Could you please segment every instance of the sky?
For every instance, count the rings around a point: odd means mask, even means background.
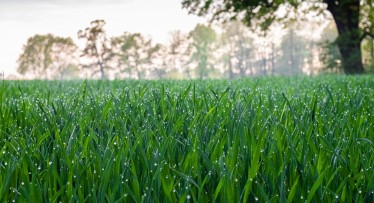
[[[0,0],[0,73],[4,73],[5,77],[8,75],[16,74],[17,60],[28,38],[36,34],[46,34],[50,33],[62,37],[71,37],[78,45],[83,42],[77,38],[77,32],[82,29],[89,27],[91,21],[98,19],[102,19],[106,21],[105,27],[108,37],[116,36],[120,35],[124,32],[138,32],[151,37],[155,42],[166,43],[169,39],[171,31],[178,30],[185,32],[192,30],[197,23],[204,23],[206,20],[193,15],[188,15],[187,11],[182,9],[180,0]]]

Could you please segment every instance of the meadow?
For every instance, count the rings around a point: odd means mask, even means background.
[[[374,75],[362,76],[270,77],[237,80],[166,81],[0,81],[0,202],[257,202],[374,202]]]

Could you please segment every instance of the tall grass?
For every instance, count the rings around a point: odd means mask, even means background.
[[[329,76],[312,78],[261,78],[249,80],[221,81],[74,81],[67,82],[47,81],[3,81],[0,88],[0,202],[14,201],[19,202],[73,202],[206,202],[210,201],[229,202],[370,202],[374,200],[374,76],[349,77]]]

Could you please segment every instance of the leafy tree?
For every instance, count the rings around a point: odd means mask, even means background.
[[[150,65],[151,78],[155,78],[160,79],[167,77],[165,76],[171,71],[170,66],[168,66],[168,59],[169,57],[167,51],[167,47],[163,45],[159,44],[157,45],[158,49],[153,55],[150,62],[151,66]]]
[[[362,26],[367,34],[363,36],[363,56],[365,64],[369,71],[374,72],[374,36],[370,33],[374,33],[374,4],[373,6],[374,1],[370,0],[367,1],[368,6],[363,7],[362,18],[365,19],[361,21],[362,23],[361,27]]]
[[[323,73],[324,72],[329,71],[335,72],[339,72],[342,68],[341,67],[342,63],[341,65],[342,58],[337,45],[335,41],[338,35],[335,25],[331,22],[323,29],[319,43],[320,61],[324,64],[324,68],[322,68]]]
[[[256,68],[251,71],[251,74],[264,75],[270,74],[274,75],[275,73],[275,61],[279,51],[276,47],[274,43],[274,39],[270,36],[269,37],[269,33],[262,31],[256,31],[256,37],[257,41],[255,46],[254,44],[254,53],[256,57],[255,58],[254,65]]]
[[[295,25],[291,25],[288,29],[287,33],[283,38],[280,46],[281,50],[281,54],[278,62],[279,66],[276,71],[280,74],[290,75],[301,74],[304,65],[304,60],[308,56],[307,47],[307,41],[301,36],[297,34]]]
[[[222,59],[229,79],[235,78],[235,73],[237,73],[242,77],[246,75],[248,70],[251,72],[250,67],[251,69],[251,61],[254,58],[253,53],[253,47],[252,38],[248,35],[249,33],[248,28],[244,26],[241,22],[237,21],[233,21],[227,23],[223,25],[223,32],[221,36],[221,49],[223,53]]]
[[[78,38],[86,40],[86,43],[82,56],[86,57],[85,64],[83,64],[83,68],[87,68],[92,69],[92,75],[100,74],[100,78],[103,79],[107,78],[107,70],[113,69],[109,65],[109,61],[113,58],[113,54],[110,47],[110,43],[106,36],[106,33],[104,29],[105,21],[103,20],[95,20],[91,22],[91,26],[85,29],[78,32]]]
[[[213,69],[212,54],[213,46],[215,42],[216,38],[216,32],[210,27],[200,24],[199,24],[191,31],[189,36],[192,41],[192,45],[193,49],[192,53],[192,60],[196,65],[196,70],[199,78],[202,79],[206,78],[208,75],[209,70]]]
[[[75,55],[77,50],[77,46],[76,46],[71,38],[66,38],[55,36],[51,34],[46,35],[36,35],[29,38],[26,44],[23,48],[23,52],[20,56],[18,60],[19,67],[17,71],[22,74],[32,74],[36,77],[47,79],[55,77],[58,77],[63,80],[66,70],[71,67],[76,66],[76,59]]]
[[[268,29],[271,24],[275,21],[284,19],[289,16],[293,12],[286,12],[284,16],[279,15],[279,10],[285,8],[292,9],[296,9],[307,5],[312,10],[318,10],[322,12],[327,11],[331,13],[335,22],[339,34],[336,42],[342,57],[342,65],[346,74],[359,74],[364,72],[362,61],[362,55],[360,46],[363,38],[368,35],[373,36],[370,30],[360,27],[360,23],[366,19],[362,17],[362,12],[365,12],[365,7],[373,8],[374,4],[373,0],[318,0],[300,1],[290,0],[280,1],[258,0],[254,1],[248,0],[239,1],[233,0],[214,1],[210,0],[182,0],[183,7],[188,9],[192,13],[203,15],[211,14],[211,19],[214,20],[225,19],[223,20],[240,18],[250,25],[254,19],[264,29]]]
[[[190,65],[192,61],[192,44],[189,39],[187,35],[178,30],[176,31],[170,32],[171,36],[170,42],[167,48],[167,65],[169,66],[177,72],[178,71],[183,71],[186,75],[186,77],[190,79],[191,77],[191,72]]]
[[[369,71],[373,72],[374,70],[374,39],[365,39],[363,43],[363,56],[365,64],[368,67]]]
[[[157,53],[160,49],[160,44],[153,45],[152,40],[144,37],[139,33],[131,33],[125,32],[124,34],[118,37],[114,37],[111,41],[114,53],[117,59],[118,64],[121,68],[121,73],[127,73],[127,75],[131,77],[135,75],[138,79],[142,79],[151,71],[151,67],[153,60]]]

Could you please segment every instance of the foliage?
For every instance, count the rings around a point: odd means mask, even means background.
[[[365,27],[360,26],[366,19],[359,11],[364,11],[367,6],[372,7],[372,1],[350,0],[323,0],[297,1],[293,0],[277,1],[260,0],[252,1],[246,1],[224,0],[217,1],[205,0],[182,0],[183,7],[188,9],[192,13],[200,15],[210,15],[211,20],[232,19],[238,18],[250,25],[255,21],[263,30],[267,30],[274,21],[282,21],[288,18],[301,18],[298,14],[299,11],[305,12],[309,10],[319,11],[319,13],[326,13],[326,11],[331,13],[336,24],[339,34],[336,43],[342,56],[342,67],[347,74],[359,74],[364,73],[360,44],[364,35],[373,35],[373,33],[366,32]],[[304,6],[311,9],[302,9]],[[367,13],[368,16],[372,15]]]
[[[0,202],[187,202],[287,202],[374,202],[374,136],[374,102],[374,79],[372,75],[357,77],[295,77],[291,78],[275,77],[252,80],[216,81],[91,81],[80,82],[36,81],[1,81],[0,92]]]
[[[361,1],[360,18],[362,19],[360,23],[365,36],[372,39],[374,38],[374,1],[370,0],[363,0]]]
[[[374,72],[374,39],[365,39],[363,43],[363,56],[365,64],[367,68],[370,72]]]
[[[199,24],[190,32],[189,36],[192,41],[191,43],[193,48],[192,55],[192,62],[195,62],[196,66],[196,70],[198,77],[198,78],[203,79],[208,77],[209,71],[213,69],[213,64],[212,60],[213,56],[212,54],[214,46],[216,39],[216,33],[211,27],[200,24]]]
[[[169,44],[168,46],[167,44],[167,65],[173,70],[179,72],[185,73],[186,77],[185,78],[191,79],[191,72],[190,65],[192,62],[192,47],[187,35],[178,30],[171,32],[171,38]]]
[[[297,75],[301,74],[304,66],[305,60],[308,55],[308,47],[307,40],[301,35],[297,33],[296,25],[291,25],[288,29],[286,34],[283,38],[280,46],[281,54],[277,63],[277,69],[275,70],[278,74],[285,75]]]
[[[85,56],[89,62],[88,64],[84,64],[82,67],[92,69],[92,76],[99,73],[101,79],[107,78],[106,71],[111,68],[108,63],[113,56],[110,46],[109,41],[106,37],[106,34],[104,29],[105,21],[103,20],[95,20],[91,22],[91,27],[89,27],[84,30],[80,30],[78,33],[78,38],[86,40],[85,48],[83,50],[82,56]]]
[[[246,23],[250,25],[254,21],[251,19],[256,19],[258,20],[257,24],[264,30],[268,29],[269,27],[277,17],[277,12],[280,6],[286,3],[296,6],[298,1],[270,1],[266,0],[246,1],[229,1],[225,0],[215,1],[207,0],[209,1],[195,0],[183,0],[182,3],[183,7],[189,9],[190,12],[200,15],[206,15],[211,14],[211,20],[220,20],[243,19]]]
[[[322,69],[323,72],[329,72],[327,71],[336,72],[340,72],[341,68],[341,61],[342,61],[340,53],[337,45],[335,40],[337,39],[337,31],[334,22],[330,22],[324,29],[321,35],[322,36],[320,40],[319,41],[319,49],[321,62],[325,65]]]
[[[76,46],[71,38],[66,38],[55,36],[51,34],[45,35],[36,35],[29,38],[26,44],[23,48],[23,52],[20,56],[18,60],[19,67],[17,71],[22,74],[30,73],[37,77],[41,77],[45,79],[58,78],[63,79],[65,70],[70,67],[76,66],[76,59],[75,55],[78,48]]]
[[[253,39],[249,36],[249,32],[248,28],[244,26],[241,22],[237,21],[226,22],[223,26],[223,32],[220,41],[221,41],[220,48],[223,53],[222,59],[223,61],[228,78],[231,79],[235,77],[235,74],[241,77],[245,77],[248,73],[252,73],[251,66],[253,65],[251,60],[255,59],[254,58],[253,53]]]
[[[364,5],[361,13],[361,18],[363,18],[362,25],[364,33],[363,42],[363,59],[367,69],[372,73],[373,71],[374,73],[374,1],[370,0],[366,0],[362,1],[363,6]]]
[[[111,41],[115,54],[118,58],[119,65],[122,73],[127,73],[130,77],[134,75],[139,79],[144,78],[144,75],[149,68],[152,62],[158,51],[160,51],[161,45],[157,44],[158,45],[152,45],[152,40],[144,37],[139,33],[130,34],[126,32],[121,36],[112,38]]]

